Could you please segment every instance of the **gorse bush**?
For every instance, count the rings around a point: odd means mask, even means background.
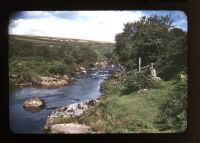
[[[123,93],[128,94],[131,92],[146,88],[148,88],[152,87],[153,84],[151,83],[153,82],[151,78],[146,75],[146,73],[142,72],[138,73],[135,72],[131,73],[131,74],[127,76],[127,78],[124,83],[125,87],[126,87]]]
[[[54,74],[62,74],[66,73],[66,66],[62,66],[60,65],[58,66],[53,66],[49,69],[49,73]]]
[[[163,81],[159,80],[154,80],[150,77],[149,76],[147,73],[147,72],[135,72],[131,73],[131,74],[127,76],[126,80],[124,82],[125,90],[124,88],[123,94],[128,94],[134,91],[136,91],[147,88],[147,89],[152,88],[162,88],[163,86]]]
[[[71,64],[75,62],[75,59],[70,55],[66,55],[64,58],[64,63],[67,64]]]
[[[72,73],[75,69],[76,66],[74,64],[70,65],[63,64],[59,64],[59,65],[52,66],[49,70],[49,73],[54,74],[62,74],[60,75],[68,74]]]
[[[163,124],[161,126],[161,130],[172,130],[176,131],[181,132],[185,130],[187,125],[187,82],[186,78],[184,78],[177,80],[177,81],[175,89],[168,94],[168,101],[167,99],[166,103],[162,104],[161,109],[160,116],[160,120]]]
[[[165,86],[164,85],[164,81],[160,80],[151,80],[151,88],[157,89],[160,88],[164,88]]]

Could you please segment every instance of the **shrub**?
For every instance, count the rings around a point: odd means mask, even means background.
[[[69,65],[70,64],[74,63],[75,61],[75,60],[72,56],[68,54],[69,55],[65,55],[64,59],[64,63]]]
[[[61,74],[62,75],[67,73],[67,66],[64,64],[61,64],[53,66],[49,69],[49,73],[54,74]]]
[[[153,88],[157,88],[155,89],[160,88],[161,88],[165,87],[164,82],[165,81],[159,80],[152,80],[151,83],[152,83],[151,87]]]
[[[149,88],[153,86],[153,80],[149,77],[143,72],[137,73],[139,72],[134,72],[127,76],[127,78],[124,83],[125,87],[126,87],[123,93],[128,94],[131,92],[139,90],[146,88]]]
[[[163,104],[161,105],[160,120],[163,124],[161,126],[160,124],[161,130],[173,130],[177,132],[181,132],[185,130],[187,125],[187,86],[187,80],[185,79],[178,79],[177,82],[177,84],[174,90],[172,91],[167,95],[168,97],[167,101]]]
[[[49,73],[54,74],[60,74],[62,75],[66,74],[70,74],[75,70],[76,66],[75,64],[68,65],[64,64],[60,64],[53,66],[49,69]]]

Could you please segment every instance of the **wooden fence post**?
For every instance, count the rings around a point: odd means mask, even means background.
[[[139,73],[141,70],[141,57],[139,57]]]

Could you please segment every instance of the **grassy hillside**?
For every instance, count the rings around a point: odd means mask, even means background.
[[[12,75],[16,76],[23,81],[30,81],[33,76],[41,75],[48,76],[54,74],[69,74],[67,75],[73,74],[76,68],[82,66],[86,67],[93,63],[97,61],[104,60],[106,59],[106,54],[111,52],[114,47],[113,43],[77,39],[63,38],[48,37],[34,36],[27,36],[9,35],[9,75],[12,76]]]
[[[61,48],[72,47],[74,48],[87,47],[93,48],[98,54],[98,60],[100,60],[103,58],[105,58],[105,54],[112,51],[114,48],[114,43],[108,42],[95,41],[78,39],[64,38],[51,37],[37,36],[24,36],[14,35],[10,35],[9,40],[9,50],[10,58],[13,56],[21,56],[20,53],[22,53],[27,54],[24,56],[36,55],[39,53],[39,49],[42,48],[54,48],[56,52],[58,52],[60,47]]]

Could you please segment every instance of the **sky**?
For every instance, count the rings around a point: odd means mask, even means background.
[[[114,42],[115,35],[122,32],[124,27],[124,24],[128,22],[134,22],[139,20],[143,16],[149,16],[153,14],[161,15],[163,16],[168,15],[172,15],[173,23],[174,27],[180,28],[187,32],[188,28],[187,23],[187,17],[184,12],[178,11],[21,11],[10,16],[9,29],[9,34],[24,35],[49,36],[57,37],[72,38],[92,40],[101,41]]]

